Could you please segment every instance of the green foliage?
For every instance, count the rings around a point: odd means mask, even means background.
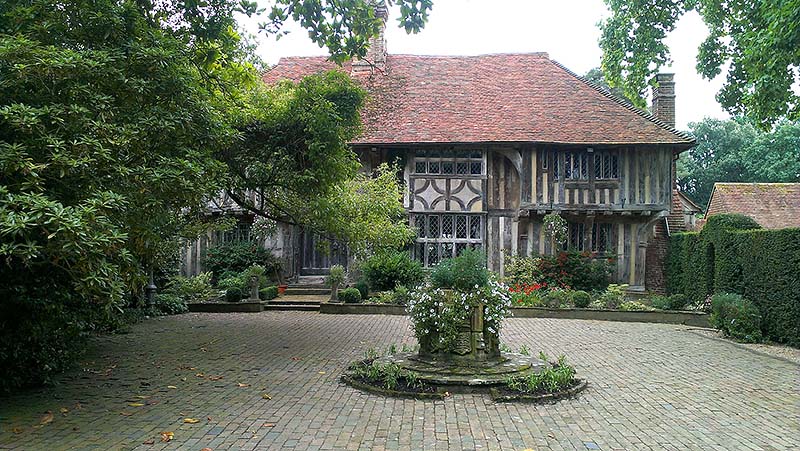
[[[405,305],[408,303],[410,292],[407,288],[399,284],[394,290],[381,292],[380,293],[377,298],[373,298],[372,301],[376,303],[382,304]]]
[[[353,376],[365,382],[391,390],[402,389],[409,389],[421,391],[425,388],[424,384],[416,373],[403,369],[398,365],[394,363],[386,363],[375,360],[373,357],[365,361],[353,363],[349,368]]]
[[[270,300],[274,299],[278,297],[278,290],[277,286],[269,286],[265,288],[262,288],[259,292],[261,300]]]
[[[362,300],[361,294],[359,290],[355,288],[350,287],[343,290],[339,291],[338,296],[339,300],[345,303],[360,303]]]
[[[247,281],[244,276],[244,273],[240,273],[236,274],[232,273],[225,273],[226,277],[223,278],[218,281],[216,286],[221,290],[226,290],[230,288],[237,288],[241,291],[247,291]]]
[[[581,290],[578,290],[571,292],[571,301],[574,306],[578,308],[587,308],[592,300],[591,296],[588,292]]]
[[[227,302],[239,302],[242,298],[242,290],[237,287],[231,287],[226,290],[225,294],[225,298]]]
[[[289,18],[300,22],[301,26],[307,30],[310,38],[321,47],[328,47],[333,61],[343,62],[350,56],[364,57],[368,48],[368,39],[380,31],[380,22],[377,18],[373,1],[367,0],[327,1],[323,0],[276,0],[268,15],[269,21],[259,24],[260,29],[270,33],[279,33],[278,38],[287,32],[281,31],[283,25]],[[399,6],[400,16],[397,23],[408,33],[417,33],[423,28],[433,4],[432,0],[395,0],[390,3]],[[257,2],[244,0],[252,11],[257,10]]]
[[[505,270],[506,278],[512,285],[519,284],[540,284],[547,288],[555,288],[574,289],[586,291],[600,291],[605,289],[608,285],[615,266],[615,260],[613,256],[597,256],[587,252],[579,252],[570,251],[561,252],[556,256],[522,257],[518,256],[507,256]]]
[[[731,115],[747,114],[765,128],[783,116],[795,119],[800,118],[800,97],[791,87],[795,80],[794,68],[800,64],[800,55],[796,50],[800,32],[800,0],[743,2],[724,2],[720,0],[686,0],[682,1],[662,0],[604,0],[611,11],[611,16],[600,23],[601,33],[600,45],[603,51],[602,68],[610,86],[622,88],[627,97],[640,107],[644,106],[643,94],[648,81],[659,69],[669,64],[669,49],[663,41],[686,11],[697,10],[709,29],[709,35],[699,48],[697,70],[704,77],[710,79],[720,74],[722,67],[728,67],[728,76],[725,84],[717,96],[717,100]]]
[[[489,272],[486,266],[486,257],[482,252],[472,249],[466,249],[457,257],[443,260],[434,268],[430,276],[432,285],[436,288],[453,289],[466,292],[472,290],[480,289],[486,287],[489,281]]]
[[[355,288],[358,289],[361,294],[362,299],[367,299],[369,296],[369,285],[367,281],[363,278],[360,278],[354,285]]]
[[[160,268],[182,244],[182,238],[193,238],[210,226],[199,219],[208,199],[226,186],[235,192],[244,161],[258,161],[258,131],[267,132],[266,146],[281,146],[280,137],[300,137],[298,144],[287,147],[278,162],[301,162],[299,167],[276,168],[283,180],[308,178],[312,168],[303,166],[303,161],[335,159],[310,185],[332,186],[326,183],[335,176],[338,188],[352,195],[364,187],[366,201],[381,201],[364,215],[358,205],[340,208],[339,224],[346,213],[355,215],[353,226],[375,240],[382,228],[364,227],[365,221],[376,221],[377,226],[391,225],[393,243],[411,237],[410,230],[393,217],[397,210],[380,210],[401,191],[369,190],[386,186],[387,174],[374,181],[351,170],[337,173],[344,166],[355,167],[351,151],[343,151],[357,121],[360,90],[341,75],[321,75],[303,85],[310,88],[300,93],[262,88],[252,49],[237,33],[236,12],[257,13],[256,2],[225,0],[195,2],[111,0],[57,2],[50,0],[6,0],[0,9],[0,75],[0,274],[57,274],[46,293],[36,289],[37,277],[4,277],[0,307],[41,304],[21,324],[59,335],[26,339],[27,334],[6,335],[17,339],[14,364],[29,372],[24,378],[10,377],[3,382],[41,381],[73,356],[71,336],[102,327],[110,312],[121,311],[128,301],[139,298],[150,270]],[[363,1],[282,1],[276,6],[300,21],[315,41],[327,45],[339,61],[345,54],[362,54],[369,36],[378,32],[373,9]],[[402,0],[401,16],[407,31],[418,31],[431,7],[429,0]],[[331,188],[327,209],[317,209],[323,217],[353,197],[342,198]],[[269,178],[254,165],[253,174],[263,177],[254,192],[284,194],[280,189],[270,190]],[[257,259],[232,270],[238,272],[253,263],[268,264]],[[271,31],[283,21],[275,14]],[[64,326],[57,326],[50,318],[64,319]],[[67,299],[85,308],[65,305]],[[318,12],[336,10],[329,17]]]
[[[555,309],[558,308],[568,308],[572,306],[572,298],[570,290],[554,289],[546,293],[542,300],[546,307]]]
[[[550,213],[543,217],[543,226],[545,230],[545,235],[550,239],[558,246],[562,245],[568,240],[568,223],[559,213]]]
[[[756,306],[750,301],[737,294],[725,293],[716,294],[711,298],[712,312],[710,320],[714,327],[720,330],[726,335],[736,339],[748,342],[759,342],[762,340],[761,323],[761,316]]]
[[[685,294],[691,303],[702,304],[708,296],[714,293],[737,293],[754,302],[762,316],[761,325],[765,337],[778,342],[800,345],[800,303],[797,296],[800,280],[797,270],[800,265],[800,229],[768,230],[737,230],[733,227],[753,227],[749,220],[733,216],[713,215],[705,226],[702,234],[675,234],[671,239],[667,269],[668,288],[671,294]],[[698,287],[696,280],[702,280],[702,286]]]
[[[622,311],[643,311],[654,310],[649,306],[643,303],[638,301],[634,301],[626,301],[619,304],[618,309]]]
[[[746,119],[739,118],[728,120],[721,120],[708,118],[696,123],[690,123],[688,127],[697,140],[697,146],[681,154],[677,164],[678,186],[700,205],[705,206],[709,201],[714,183],[719,182],[800,182],[800,160],[797,156],[800,152],[800,122],[780,121],[772,131],[762,131]]]
[[[177,295],[168,293],[159,293],[154,296],[154,302],[152,307],[159,315],[174,315],[188,312],[188,306],[186,305],[186,301]]]
[[[205,272],[193,277],[175,276],[171,278],[167,286],[163,291],[166,294],[177,296],[183,302],[204,302],[214,297],[218,294],[211,285],[211,278],[212,274],[209,272]]]
[[[333,287],[337,287],[345,282],[346,276],[345,268],[341,265],[333,265],[330,269],[330,273],[326,278],[326,282]]]
[[[688,304],[688,300],[684,294],[674,294],[670,296],[657,295],[651,296],[649,300],[652,307],[659,310],[684,310]]]
[[[203,262],[205,269],[212,272],[219,281],[225,273],[241,273],[254,265],[262,266],[266,274],[271,274],[280,269],[280,263],[271,252],[254,242],[233,242],[215,246],[208,249],[205,258]]]
[[[546,364],[539,373],[531,373],[525,376],[513,376],[504,381],[509,390],[521,393],[530,394],[537,394],[554,393],[566,390],[574,386],[576,382],[575,377],[576,372],[574,367],[566,363],[566,357],[561,355],[556,362],[549,362],[546,355],[540,352],[540,358]]]
[[[617,309],[625,300],[625,291],[629,285],[625,284],[610,284],[602,294],[597,298],[595,307],[609,309]]]
[[[417,261],[412,259],[407,252],[401,252],[393,250],[385,250],[377,253],[366,260],[361,266],[362,272],[370,287],[378,291],[392,290],[398,285],[403,285],[409,287],[414,287],[423,281],[425,276],[424,270],[421,264]]]

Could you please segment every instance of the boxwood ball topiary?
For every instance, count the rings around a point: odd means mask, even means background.
[[[242,292],[239,288],[235,287],[234,287],[227,289],[227,290],[225,294],[225,298],[227,302],[239,302],[242,298]]]
[[[356,288],[351,287],[340,291],[338,295],[340,301],[347,303],[360,303],[362,299],[360,291]]]

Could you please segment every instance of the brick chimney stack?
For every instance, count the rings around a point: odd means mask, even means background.
[[[652,89],[652,112],[655,117],[671,127],[675,128],[675,89],[674,74],[668,73],[661,73],[656,75],[656,85]]]
[[[364,59],[357,59],[353,61],[351,71],[353,75],[362,74],[372,74],[376,71],[384,71],[386,67],[386,61],[387,57],[385,33],[386,25],[386,21],[388,18],[388,9],[385,0],[378,0],[374,2],[375,15],[381,22],[380,29],[377,35],[370,38],[369,43],[369,47]]]

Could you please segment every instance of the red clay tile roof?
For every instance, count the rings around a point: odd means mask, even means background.
[[[719,213],[737,213],[746,215],[752,218],[764,228],[775,229],[794,227],[800,227],[800,183],[715,183],[707,210],[707,216]]]
[[[385,73],[354,76],[371,94],[363,114],[365,133],[353,144],[516,142],[567,143],[574,144],[670,144],[685,150],[695,144],[692,137],[676,131],[640,110],[627,106],[613,96],[582,79],[542,53],[526,54],[500,54],[476,56],[438,56],[388,55]],[[292,57],[281,59],[277,66],[264,74],[263,80],[270,85],[282,79],[298,80],[303,76],[338,67],[323,57]],[[350,74],[350,65],[346,64],[342,69]]]

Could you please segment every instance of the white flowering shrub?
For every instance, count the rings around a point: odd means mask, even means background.
[[[484,332],[493,336],[496,343],[504,317],[510,315],[511,297],[508,287],[493,278],[484,286],[475,285],[470,291],[456,290],[445,290],[427,285],[423,285],[409,294],[407,309],[412,321],[415,334],[420,344],[421,349],[431,352],[451,352],[461,328],[470,321],[473,308],[480,305],[484,305]]]

